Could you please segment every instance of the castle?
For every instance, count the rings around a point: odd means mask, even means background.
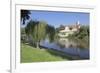
[[[70,34],[72,34],[79,31],[80,27],[80,22],[78,21],[77,20],[76,24],[64,26],[62,24],[59,28],[59,31],[58,36],[61,37],[66,37]]]

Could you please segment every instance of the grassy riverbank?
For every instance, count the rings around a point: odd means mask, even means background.
[[[58,61],[71,60],[71,58],[65,55],[61,52],[52,50],[45,49],[41,48],[43,49],[37,48],[35,48],[25,44],[21,44],[21,63],[25,63],[38,62],[43,62],[54,61]]]

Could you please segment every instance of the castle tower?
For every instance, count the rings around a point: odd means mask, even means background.
[[[80,21],[77,21],[76,24],[77,28],[80,29]]]
[[[77,20],[76,25],[80,25],[80,21],[78,21]]]

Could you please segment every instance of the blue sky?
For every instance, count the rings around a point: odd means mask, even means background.
[[[41,21],[41,20],[45,21],[50,25],[55,26],[53,27],[58,27],[62,24],[63,25],[69,25],[74,24],[78,21],[81,23],[79,24],[85,25],[89,25],[89,13],[84,13],[80,12],[82,13],[78,12],[61,12],[47,11],[38,11],[32,10],[31,13],[30,18],[33,20],[37,20]]]

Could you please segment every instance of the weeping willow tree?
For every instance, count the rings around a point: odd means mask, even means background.
[[[32,36],[34,40],[37,47],[38,49],[39,47],[40,41],[44,40],[46,37],[46,29],[47,23],[43,21],[39,21],[39,23],[35,25],[34,30],[33,28]]]
[[[25,28],[25,31],[29,40],[31,40],[29,42],[33,44],[35,44],[35,45],[38,49],[41,41],[46,39],[48,35],[48,39],[51,41],[54,40],[55,32],[55,28],[53,26],[49,25],[44,21],[35,21],[31,20],[27,25]]]
[[[36,26],[37,24],[38,26],[39,21],[35,21],[31,20],[32,21],[28,22],[27,26],[25,28],[25,32],[27,36],[27,41],[28,39],[29,44],[34,45],[35,45],[35,40],[33,38],[33,33]],[[35,32],[36,32],[36,31],[35,30]]]
[[[47,25],[47,30],[46,30],[48,37],[50,41],[50,42],[54,41],[55,36],[56,32],[54,27],[50,25]]]

